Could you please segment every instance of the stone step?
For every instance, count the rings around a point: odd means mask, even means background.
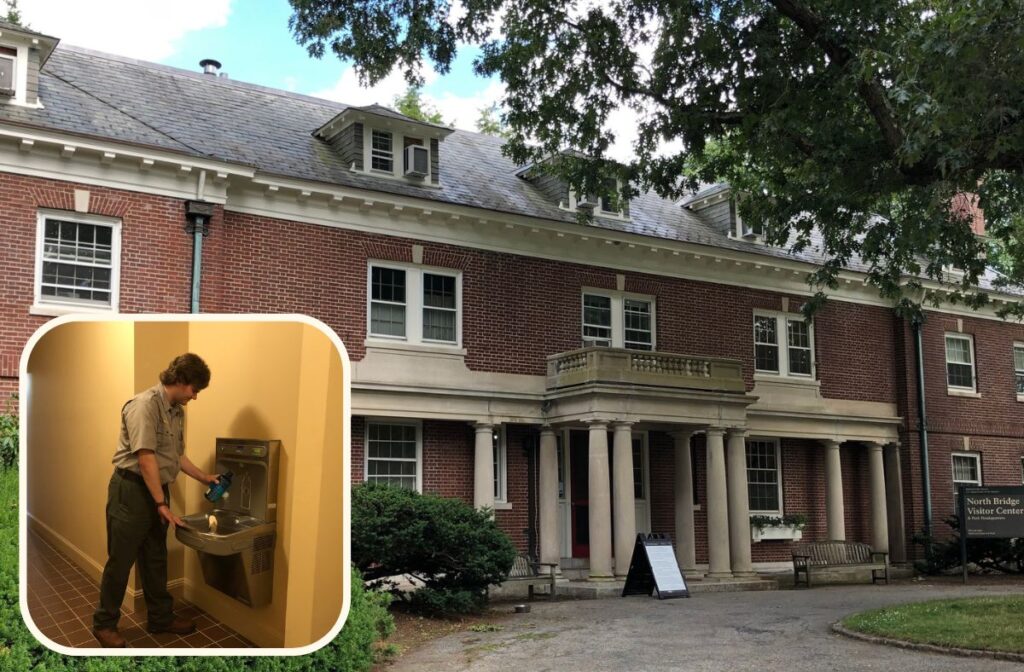
[[[578,599],[601,599],[621,596],[625,581],[606,581],[600,582],[578,581],[558,581],[556,588],[556,595]],[[731,579],[716,581],[689,581],[687,585],[691,594],[723,592],[778,590],[778,582],[773,579],[751,578],[753,579]]]

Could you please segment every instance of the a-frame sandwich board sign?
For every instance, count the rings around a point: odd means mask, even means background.
[[[667,534],[638,534],[622,596],[645,594],[651,596],[656,590],[658,599],[691,597],[685,580],[676,560],[671,540]]]

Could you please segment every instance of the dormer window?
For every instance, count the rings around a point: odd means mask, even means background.
[[[39,73],[58,43],[57,39],[22,27],[0,22],[0,104],[9,104],[31,107],[42,107],[39,97]]]
[[[17,50],[9,47],[0,47],[0,96],[14,97],[15,93],[15,81],[17,70]]]
[[[379,105],[346,108],[314,132],[314,136],[328,143],[349,170],[386,179],[392,179],[420,186],[436,187],[440,185],[440,146],[444,138],[454,132],[451,128],[411,118]]]

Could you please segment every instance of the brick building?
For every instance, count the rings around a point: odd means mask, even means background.
[[[689,575],[745,576],[764,563],[786,561],[796,529],[780,525],[751,529],[750,516],[806,515],[805,539],[844,538],[868,542],[904,562],[924,518],[914,330],[864,283],[863,267],[847,269],[827,306],[808,325],[799,314],[818,253],[793,253],[766,245],[737,218],[728,186],[714,186],[678,204],[646,193],[619,207],[604,195],[579,195],[535,166],[516,166],[500,154],[500,139],[420,122],[380,106],[352,107],[218,77],[216,63],[194,73],[75,48],[13,26],[0,25],[0,257],[6,270],[0,312],[0,392],[16,391],[19,355],[32,332],[50,317],[71,312],[202,312],[306,313],[337,331],[352,358],[352,481],[382,480],[490,507],[518,547],[593,577],[624,573],[636,531],[668,532],[676,539],[679,561]],[[994,311],[949,307],[930,313],[922,328],[934,520],[952,512],[954,483],[1020,484],[1024,434],[1017,416],[1024,393],[1024,327],[997,319]],[[200,223],[185,214],[212,203],[212,216]],[[1018,299],[989,288],[997,303]]]

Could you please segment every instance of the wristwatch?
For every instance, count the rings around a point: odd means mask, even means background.
[[[161,506],[165,506],[169,508],[169,504],[166,500],[162,500],[162,501],[156,503],[156,507],[158,510]]]

